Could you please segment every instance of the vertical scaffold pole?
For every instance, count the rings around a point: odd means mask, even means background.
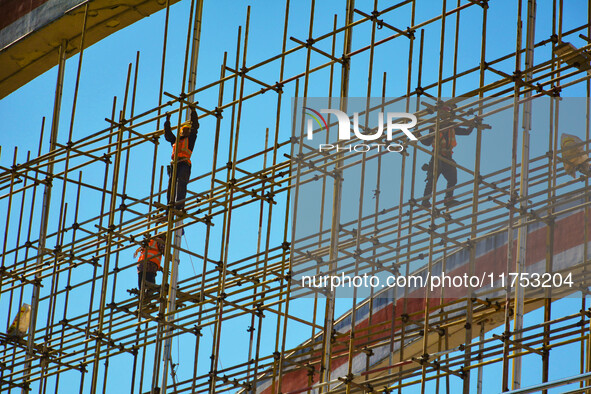
[[[91,392],[97,392],[98,377],[101,343],[102,331],[105,315],[105,309],[108,281],[108,277],[110,262],[111,250],[114,243],[114,235],[113,231],[108,231],[103,267],[102,282],[100,297],[100,302],[97,326],[95,352],[93,364],[93,368],[91,386]],[[124,112],[122,110],[119,121],[121,122],[118,128],[116,145],[114,153],[115,157],[112,180],[112,186],[110,200],[109,216],[108,220],[109,224],[109,229],[115,229],[115,218],[118,186],[119,182],[119,169],[120,169],[124,127],[123,124],[123,116]],[[129,87],[129,72],[126,86]]]
[[[285,318],[283,322],[283,327],[280,357],[278,361],[278,373],[279,377],[277,383],[278,391],[282,392],[282,382],[284,367],[284,360],[286,344],[290,294],[291,294],[291,281],[288,280],[286,285],[287,289],[285,297],[286,310],[285,311]],[[275,124],[275,129],[273,143],[276,148],[273,150],[272,163],[271,179],[275,179],[276,173],[277,158],[280,126],[280,120],[283,90],[278,90]],[[273,210],[273,204],[268,204],[267,222],[265,238],[265,251],[263,255],[262,280],[266,281],[269,271],[268,267],[270,242],[271,242]],[[279,80],[282,81],[284,77],[285,65],[285,55],[289,19],[290,1],[287,0],[285,4],[282,44],[282,54],[279,72]],[[263,325],[262,315],[258,314],[258,323],[255,358],[253,375],[254,379],[252,386],[256,388],[257,384],[260,353],[261,349],[261,336]],[[291,197],[291,188],[288,188],[286,199],[284,229],[284,246],[287,242],[289,222],[289,213]],[[286,263],[288,263],[288,272],[292,273],[292,249],[287,255],[287,251],[284,247],[281,259],[282,260],[281,269],[282,273],[286,271]],[[264,293],[259,288],[255,288],[254,297],[260,296],[261,303],[264,298]],[[294,213],[293,217],[291,233],[292,234],[291,243],[293,250],[293,235],[295,231],[296,222]],[[296,83],[294,97],[298,98],[299,84],[299,79]],[[278,311],[280,316],[283,299],[281,294],[279,300]],[[275,185],[271,184],[269,193],[274,194],[275,190]],[[276,335],[276,346],[279,346],[279,337]],[[278,317],[278,330],[277,334],[279,334],[279,324],[280,320]],[[252,327],[254,329],[254,316],[253,314]],[[293,143],[290,150],[293,156]],[[308,382],[310,379],[310,373],[308,370]],[[264,162],[266,167],[266,152]],[[292,119],[296,119],[294,114]],[[295,205],[293,209],[298,209]]]
[[[513,267],[517,268],[519,249],[519,244],[515,245],[513,241],[514,237],[515,225],[513,222],[515,217],[515,210],[514,205],[517,201],[516,181],[517,173],[517,153],[519,118],[519,99],[520,85],[516,80],[513,91],[513,114],[512,137],[511,169],[510,178],[510,198],[508,206],[509,213],[507,235],[507,275],[514,269]],[[506,286],[505,309],[505,329],[504,334],[505,338],[503,348],[503,368],[502,391],[509,391],[509,362],[510,362],[509,349],[512,341],[507,340],[511,334],[511,302],[513,292],[508,282]],[[521,0],[518,3],[518,14],[516,30],[516,44],[515,67],[516,73],[521,67],[521,44],[522,30],[521,19],[522,9]],[[516,308],[516,303],[517,293],[513,299],[513,308]],[[515,323],[518,323],[516,312],[513,312],[515,318]],[[514,255],[516,255],[515,264],[511,264],[514,260]],[[515,246],[517,246],[517,253],[515,253]],[[514,384],[510,385],[515,388]],[[515,374],[511,377],[514,378]]]
[[[187,77],[187,65],[188,59],[190,56],[190,65],[187,91],[193,91],[196,84],[197,64],[200,39],[202,10],[203,4],[202,0],[192,0],[191,5],[185,57],[185,62],[183,78],[183,91],[185,91],[184,85]],[[177,227],[174,231],[174,235],[171,276],[171,280],[168,295],[167,314],[166,321],[174,320],[175,316],[177,291],[178,289],[178,269],[180,261],[179,255],[179,251],[181,247],[183,229]],[[164,345],[162,384],[161,393],[166,394],[167,388],[167,384],[168,364],[171,359],[172,331],[171,327],[166,327],[165,331],[168,336]],[[172,182],[171,196],[175,195],[176,182]],[[175,156],[175,165],[172,174],[176,180],[177,169]],[[187,106],[187,118],[191,117],[190,116],[191,107]],[[182,220],[177,220],[177,225],[182,227]],[[194,99],[191,94],[188,101],[193,103]],[[192,20],[195,14],[194,21]]]
[[[520,209],[522,212],[527,211],[528,207],[529,158],[529,132],[531,128],[531,101],[527,100],[531,95],[531,91],[527,91],[525,94],[526,99],[523,110],[523,117],[522,154],[520,174]],[[536,5],[535,0],[528,0],[526,35],[525,68],[526,70],[533,66],[534,36],[535,38],[535,11]],[[525,264],[527,244],[528,226],[521,224],[527,220],[522,218],[518,229],[517,242],[517,252],[516,271],[520,273],[526,270]],[[516,331],[514,338],[515,341],[521,341],[522,337],[521,331],[523,327],[524,303],[524,293],[525,289],[518,284],[516,291],[514,314],[514,331]],[[513,365],[513,389],[520,389],[521,381],[521,371],[522,361],[521,357],[515,357]],[[525,75],[526,81],[532,78],[532,73],[530,72]],[[519,14],[519,22],[521,26],[521,11]],[[521,40],[521,32],[517,37]],[[510,238],[508,242],[513,242]]]
[[[332,219],[331,224],[330,249],[329,256],[330,266],[330,271],[334,272],[334,263],[337,259],[338,253],[342,184],[341,170],[342,164],[342,153],[339,153],[335,162],[335,178],[333,188]],[[347,112],[347,104],[350,64],[350,59],[346,56],[351,52],[352,42],[352,28],[354,5],[354,0],[347,0],[344,38],[343,61],[341,72],[340,103],[340,111]],[[324,339],[321,372],[322,376],[321,382],[329,382],[331,377],[330,364],[332,353],[332,346],[331,341],[334,322],[335,304],[334,292],[329,292],[326,302],[324,332]],[[324,385],[320,390],[321,393],[330,391],[330,385]]]
[[[191,52],[190,63],[190,67],[188,85],[187,92],[194,92],[196,85],[197,69],[200,41],[202,19],[203,5],[203,0],[197,0],[194,23],[193,24],[193,32]],[[188,99],[191,103],[195,101],[192,93],[189,93]]]
[[[47,176],[45,182],[42,207],[39,240],[39,253],[36,260],[37,269],[35,274],[36,282],[33,289],[31,305],[31,314],[28,339],[26,360],[24,368],[25,379],[30,372],[33,355],[33,349],[37,315],[39,303],[42,271],[44,252],[47,235],[47,231],[51,198],[53,166],[53,160],[50,156],[48,160]],[[55,94],[50,141],[50,152],[55,151],[58,131],[63,89],[67,44],[67,40],[62,40],[59,50],[58,71]],[[28,392],[23,388],[22,393]]]
[[[477,224],[477,215],[479,207],[479,189],[481,156],[482,138],[482,130],[479,126],[476,131],[477,132],[476,151],[476,163],[474,171],[473,198],[473,211],[472,209],[473,219],[472,236],[476,236]],[[479,76],[479,100],[483,100],[484,94],[482,89],[484,86],[486,52],[487,22],[488,8],[484,6],[482,21],[482,33]],[[477,394],[482,394],[483,384],[483,368],[480,364],[477,371]],[[480,331],[479,358],[481,358],[484,350],[484,341],[485,323],[482,322]],[[476,252],[473,244],[470,250],[470,263],[474,265],[476,257]],[[478,115],[482,117],[483,109],[479,107]]]
[[[523,127],[521,159],[519,197],[521,210],[527,210],[527,189],[529,165],[528,166],[529,152],[529,121],[528,117],[531,116],[531,106],[529,102],[525,102],[523,110]],[[514,317],[513,331],[515,332],[513,340],[519,343],[522,339],[521,331],[523,327],[524,301],[524,289],[518,283],[515,290]],[[520,218],[518,226],[517,237],[515,270],[519,274],[525,270],[525,263],[527,239],[527,226],[522,226],[523,219]],[[521,380],[521,357],[516,357],[513,362],[512,381],[512,389],[516,389],[520,388]],[[517,52],[521,49],[522,30],[521,5],[519,6],[518,29],[518,36]],[[515,103],[519,102],[519,93],[516,86],[515,97]],[[519,121],[517,117],[514,121],[514,127],[517,127]],[[514,108],[514,113],[518,116],[519,108]],[[516,70],[520,70],[520,63],[516,63]],[[521,56],[517,55],[518,62]],[[529,24],[527,34],[529,37]],[[512,238],[507,241],[512,243]],[[525,57],[529,56],[529,50]]]
[[[438,136],[442,127],[439,108],[436,112],[436,118],[434,131],[435,135],[433,142],[433,156],[432,160],[433,164],[432,169],[433,185],[431,191],[431,207],[435,208],[436,204],[437,184],[440,162],[441,140]],[[443,86],[443,67],[444,61],[446,16],[447,2],[443,0],[442,5],[440,42],[437,90],[437,101],[441,101]],[[429,344],[429,316],[431,298],[430,289],[425,286],[423,333],[421,359],[426,361],[429,356],[428,352]],[[427,267],[427,271],[430,276],[433,268],[434,260],[433,252],[436,240],[434,233],[429,233],[429,247]],[[425,393],[427,380],[427,363],[422,363],[421,368],[421,393]],[[431,229],[436,227],[435,223],[436,215],[432,212],[429,219]],[[466,385],[469,384],[469,370],[464,378],[464,393],[466,393]],[[470,331],[469,326],[465,330]],[[471,334],[467,332],[466,337]]]

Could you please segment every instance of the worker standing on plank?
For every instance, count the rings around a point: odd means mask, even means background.
[[[137,267],[138,275],[138,290],[141,290],[143,278],[145,278],[145,281],[154,285],[157,271],[162,271],[161,263],[161,259],[165,249],[165,234],[154,235],[148,242],[147,246],[143,246],[137,249],[133,256],[135,257],[139,254],[139,256]]]
[[[561,137],[561,141],[562,159],[566,173],[570,175],[574,178],[576,178],[576,172],[578,171],[587,176],[591,176],[591,165],[587,153],[584,149],[584,143],[580,138],[574,135],[563,133]]]
[[[179,134],[178,142],[171,129],[170,120],[170,115],[168,112],[164,126],[165,133],[164,135],[166,140],[171,143],[173,149],[171,163],[167,168],[169,179],[167,197],[169,206],[174,203],[173,208],[180,210],[184,209],[187,187],[190,178],[191,168],[191,163],[190,159],[195,143],[199,126],[198,118],[195,109],[191,108],[190,120],[182,124]],[[177,167],[175,191],[175,196],[171,196],[172,181],[174,160],[176,148],[178,149],[177,158]]]
[[[446,160],[438,159],[438,170],[435,176],[433,171],[434,161],[434,155],[431,159],[429,163],[422,166],[422,169],[426,171],[426,183],[422,203],[423,207],[430,207],[431,204],[427,196],[432,193],[434,181],[436,182],[441,173],[447,181],[447,189],[444,202],[445,207],[450,207],[458,204],[457,200],[453,199],[453,188],[457,183],[457,169],[454,161],[452,157],[453,153],[453,149],[457,144],[455,135],[468,135],[472,132],[473,126],[468,128],[454,127],[452,120],[452,109],[448,106],[444,106],[439,109],[440,123],[440,130],[438,134],[439,142],[439,155]],[[430,129],[431,134],[425,138],[420,140],[423,145],[432,146],[435,152],[434,129]]]
[[[23,304],[9,328],[7,332],[7,335],[12,338],[17,338],[21,339],[25,337],[29,327],[30,321],[31,307],[27,304]]]

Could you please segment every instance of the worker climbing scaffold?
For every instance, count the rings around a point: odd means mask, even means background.
[[[7,334],[9,338],[16,338],[21,339],[25,337],[29,327],[30,321],[31,307],[27,304],[23,304],[19,310],[12,323],[8,329]]]
[[[191,157],[195,144],[199,127],[198,117],[194,108],[191,108],[190,120],[185,122],[180,127],[178,142],[172,131],[170,121],[170,113],[166,113],[166,120],[164,124],[164,135],[166,140],[171,143],[172,147],[171,163],[167,167],[169,179],[167,194],[168,206],[180,210],[184,209],[187,190],[187,185],[189,181],[191,172]],[[176,183],[174,189],[174,197],[171,193],[173,182],[174,161],[176,148],[178,149],[177,158]]]
[[[164,234],[158,234],[148,240],[146,245],[138,248],[134,254],[135,258],[139,253],[138,265],[137,263],[138,281],[138,290],[145,289],[150,285],[156,285],[155,279],[158,271],[162,271],[161,260],[164,253],[166,239]],[[145,277],[145,284],[143,280]]]
[[[457,146],[456,135],[468,135],[473,131],[474,123],[467,128],[455,126],[452,120],[454,115],[453,110],[450,106],[444,105],[439,108],[438,112],[439,120],[439,132],[437,136],[439,144],[439,156],[437,166],[437,174],[434,174],[434,162],[435,156],[433,155],[429,163],[422,166],[422,169],[426,171],[426,184],[421,204],[425,207],[431,206],[428,196],[432,193],[434,182],[436,182],[441,173],[447,181],[447,190],[445,195],[444,206],[449,207],[459,204],[457,200],[453,199],[453,188],[457,183],[457,169],[454,161],[452,157],[453,153],[453,148]],[[432,146],[435,155],[435,129],[429,129],[430,134],[420,140],[423,145]],[[420,137],[420,133],[416,136]]]
[[[561,137],[561,141],[562,159],[566,173],[570,175],[575,179],[577,170],[586,176],[591,175],[591,166],[588,155],[585,151],[583,141],[578,137],[574,135],[564,133]]]

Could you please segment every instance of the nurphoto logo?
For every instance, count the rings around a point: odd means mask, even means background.
[[[334,109],[320,109],[320,112],[308,107],[303,107],[309,117],[307,120],[307,140],[312,140],[314,131],[314,120],[322,130],[328,131],[328,125],[322,114],[332,114],[336,116],[338,123],[338,141],[345,141],[351,139],[351,129],[357,139],[364,141],[375,141],[381,138],[386,130],[386,143],[374,143],[370,144],[364,143],[342,145],[325,143],[319,144],[318,152],[334,151],[338,152],[342,151],[349,152],[367,152],[375,148],[379,152],[383,150],[390,152],[403,152],[404,146],[393,141],[393,132],[399,130],[403,132],[410,140],[416,141],[417,139],[409,129],[417,125],[417,117],[413,114],[402,112],[387,112],[385,126],[384,128],[384,112],[379,112],[377,122],[377,131],[372,134],[363,133],[359,131],[359,112],[353,112],[353,127],[351,128],[351,121],[349,115],[342,111]],[[405,121],[410,119],[410,123]]]

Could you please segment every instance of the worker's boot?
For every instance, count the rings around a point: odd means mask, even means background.
[[[424,197],[421,202],[421,205],[426,208],[430,208],[431,206],[431,201],[430,203],[429,198],[425,197]]]
[[[453,197],[449,196],[451,197],[447,197],[444,201],[444,205],[447,207],[452,207],[457,205],[461,203],[453,198]]]
[[[579,164],[581,165],[576,166],[575,170],[580,172],[584,175],[587,176],[591,176],[591,165],[586,163]]]

